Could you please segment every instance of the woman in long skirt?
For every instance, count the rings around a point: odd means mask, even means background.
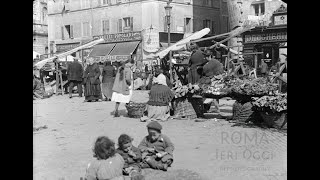
[[[131,68],[132,67],[134,62],[130,57],[127,61],[123,62],[121,66],[118,69],[115,79],[113,87],[113,92],[111,101],[117,102],[116,103],[114,114],[114,117],[119,117],[118,109],[121,102],[122,103],[129,103],[131,99],[133,91],[132,87],[133,83],[133,74]]]
[[[116,74],[116,71],[114,67],[112,66],[110,61],[107,61],[104,67],[103,66],[102,75],[102,91],[106,101],[110,101],[112,96],[112,90],[114,82],[114,78]]]
[[[99,77],[101,73],[99,67],[92,57],[91,57],[89,58],[88,59],[88,63],[89,63],[84,73],[84,88],[85,102],[97,101],[101,101],[102,97],[101,90],[100,82],[101,84]]]

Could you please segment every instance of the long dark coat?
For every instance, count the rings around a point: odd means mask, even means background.
[[[67,72],[68,80],[82,81],[83,73],[83,69],[82,65],[78,62],[72,62],[72,63],[68,65]]]

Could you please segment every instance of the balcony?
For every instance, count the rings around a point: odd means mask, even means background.
[[[43,24],[41,24],[33,23],[33,34],[36,35],[48,36],[48,29],[47,25]]]

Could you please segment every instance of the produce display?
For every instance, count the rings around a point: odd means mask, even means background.
[[[191,96],[195,94],[201,95],[202,91],[202,89],[197,84],[195,85],[190,84],[186,85],[182,85],[182,83],[180,81],[176,81],[173,86],[172,90],[174,91],[175,97],[176,98],[182,97]]]
[[[266,78],[260,78],[256,79],[246,79],[242,80],[240,79],[232,80],[229,82],[229,86],[231,86],[231,93],[249,96],[258,96],[271,95],[275,94],[278,90],[278,84],[275,84],[268,82]]]
[[[253,105],[257,110],[262,111],[281,112],[286,111],[287,109],[287,93],[276,93],[275,95],[269,96],[265,96],[258,98],[259,97],[255,97],[251,98],[255,101],[253,101]]]

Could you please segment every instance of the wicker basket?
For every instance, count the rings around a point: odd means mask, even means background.
[[[279,129],[283,128],[286,125],[287,121],[287,114],[285,113],[278,113],[264,112],[260,112],[260,114],[264,121],[267,125],[267,126]]]
[[[252,108],[253,106],[251,102],[248,102],[242,103],[238,101],[236,101],[233,105],[233,120],[239,122],[247,122],[251,120],[254,116],[254,112]]]
[[[137,103],[131,102],[125,105],[125,106],[128,112],[128,116],[132,118],[138,118],[142,117],[146,109],[146,103]]]
[[[174,114],[174,118],[181,119],[181,118],[194,119],[198,117],[202,117],[203,115],[203,102],[202,98],[190,98],[182,97],[184,98],[179,98],[175,99],[174,104],[175,102]]]

